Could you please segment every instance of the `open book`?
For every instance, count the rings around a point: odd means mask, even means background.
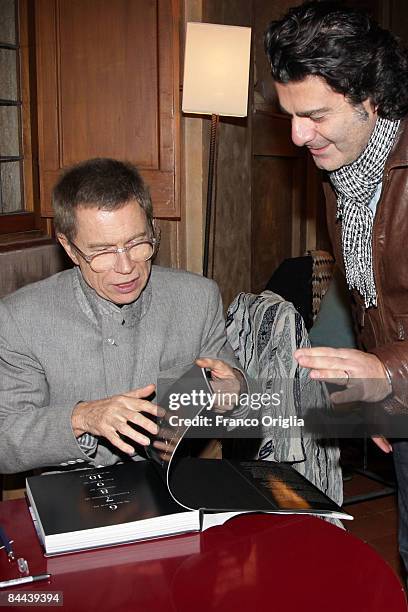
[[[223,523],[235,515],[250,512],[281,513],[302,513],[346,519],[352,518],[289,465],[263,461],[234,461],[177,456],[177,450],[189,427],[188,422],[208,407],[213,394],[204,370],[194,366],[175,382],[169,385],[158,400],[162,407],[169,406],[171,398],[185,396],[200,398],[199,402],[180,404],[175,426],[169,409],[159,423],[160,430],[155,442],[148,447],[148,461],[131,461],[102,468],[78,470],[27,478],[27,494],[37,532],[47,554],[56,554],[112,545],[200,530]]]

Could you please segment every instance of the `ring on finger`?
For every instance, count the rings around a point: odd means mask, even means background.
[[[344,370],[345,375],[346,377],[346,381],[345,386],[347,386],[349,382],[350,376],[348,372],[349,371]]]

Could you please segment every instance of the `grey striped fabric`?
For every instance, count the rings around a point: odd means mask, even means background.
[[[266,291],[258,295],[240,293],[230,306],[227,313],[226,329],[229,342],[238,360],[248,376],[259,381],[263,391],[270,394],[283,389],[285,401],[279,406],[279,415],[276,411],[273,416],[291,417],[301,416],[303,409],[315,406],[328,406],[329,401],[323,386],[310,379],[307,370],[298,366],[292,355],[297,348],[310,346],[303,320],[292,305],[273,292]],[[309,436],[289,437],[275,428],[271,436],[271,427],[263,431],[264,436],[258,452],[258,459],[282,462],[290,462],[297,471],[303,475],[341,506],[343,496],[342,476],[339,464],[339,450],[334,441],[313,439]]]
[[[78,442],[81,449],[83,451],[90,456],[96,452],[98,442],[97,438],[92,435],[93,434],[85,433],[78,438]]]

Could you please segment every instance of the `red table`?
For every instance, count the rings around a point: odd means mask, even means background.
[[[18,587],[27,591],[63,591],[63,611],[129,612],[133,611],[190,612],[268,611],[285,612],[405,612],[407,608],[404,592],[392,570],[373,549],[352,535],[316,518],[301,516],[248,515],[235,518],[224,526],[213,528],[201,534],[188,534],[176,537],[60,556],[46,559],[43,555],[24,500],[0,502],[0,523],[14,541],[15,553],[29,560],[31,574],[52,573],[51,580]],[[0,580],[15,577],[16,572],[0,550]]]

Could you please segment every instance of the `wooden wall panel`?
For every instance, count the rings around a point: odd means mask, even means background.
[[[40,186],[43,216],[52,216],[50,192],[62,169],[79,161],[93,157],[104,156],[127,159],[137,165],[150,186],[156,216],[167,218],[180,217],[179,185],[179,0],[145,0],[141,2],[121,0],[39,0],[35,3],[36,17],[37,49]]]
[[[263,290],[273,271],[284,259],[293,255],[292,242],[295,236],[293,229],[294,206],[298,207],[298,202],[294,200],[293,189],[294,185],[301,187],[304,182],[304,178],[291,158],[277,157],[255,157],[253,164],[253,195],[252,228],[252,292],[257,293]]]
[[[158,98],[156,88],[158,82],[157,35],[157,9],[156,2],[149,1],[129,3],[125,0],[60,0],[58,7],[57,24],[59,35],[58,93],[60,98],[60,131],[61,163],[65,167],[77,162],[79,155],[86,159],[101,156],[123,159],[132,159],[139,168],[157,168],[159,160],[158,141]]]
[[[60,244],[51,244],[43,246],[0,253],[0,299],[5,296],[30,283],[36,282],[56,273],[72,266],[72,262],[67,257]]]
[[[408,15],[407,4],[406,0],[389,0],[390,4],[390,28],[395,35],[399,36],[406,46],[408,46]]]
[[[208,127],[208,121],[197,115],[182,115],[181,122],[181,193],[180,250],[180,266],[192,272],[202,274],[204,219],[203,210],[205,194],[203,192],[203,158],[204,154],[203,139],[203,126]],[[183,84],[185,37],[186,22],[196,22],[203,21],[203,0],[183,0],[183,26],[180,33],[180,83]]]
[[[267,58],[264,51],[264,33],[269,23],[273,20],[281,18],[287,11],[290,7],[300,3],[295,0],[281,0],[277,1],[263,0],[252,0],[253,8],[254,51],[254,99],[255,105],[266,103],[277,111],[276,96],[271,76],[270,69]]]
[[[181,260],[181,245],[182,239],[180,233],[180,221],[174,220],[159,220],[157,223],[161,231],[160,247],[155,259],[155,263],[163,266],[176,268],[183,267],[183,264]]]
[[[215,221],[215,236],[212,261],[209,266],[213,277],[220,286],[225,308],[229,305],[235,296],[242,291],[250,291],[251,259],[251,146],[250,136],[251,131],[248,125],[248,118],[232,120],[222,120],[220,126],[218,164],[217,197]]]
[[[280,114],[275,113],[273,110],[269,111],[255,109],[253,117],[253,155],[279,156],[295,158],[305,158],[305,150],[294,145],[291,139],[291,123],[289,118]]]

